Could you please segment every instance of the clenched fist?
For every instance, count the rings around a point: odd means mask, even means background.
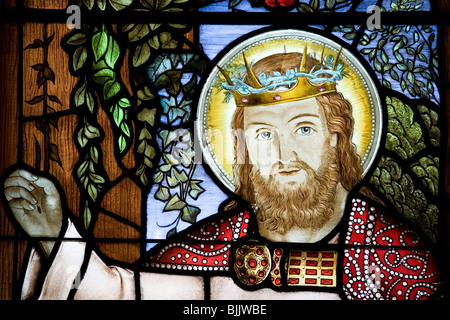
[[[5,196],[11,210],[14,218],[24,231],[31,237],[57,238],[61,230],[63,217],[60,196],[58,191],[52,181],[46,178],[35,175],[25,170],[20,169],[13,172],[4,182]],[[55,242],[48,239],[41,239],[39,243],[47,256],[49,256],[55,243]]]

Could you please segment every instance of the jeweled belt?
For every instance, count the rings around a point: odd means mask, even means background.
[[[252,288],[258,288],[263,283],[272,285],[279,288],[283,286],[294,287],[319,287],[332,288],[336,287],[337,263],[338,251],[330,250],[323,250],[317,251],[303,250],[292,248],[286,248],[274,246],[269,246],[257,243],[251,244],[252,243],[239,246],[235,249],[233,267],[237,278],[245,287]]]

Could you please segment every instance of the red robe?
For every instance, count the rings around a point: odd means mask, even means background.
[[[310,244],[308,250],[317,250],[318,246],[322,249],[333,236],[339,233],[339,244],[333,245],[331,249],[337,251],[339,256],[337,270],[338,274],[335,288],[321,288],[307,287],[306,290],[324,290],[338,292],[342,298],[354,300],[416,300],[439,297],[442,284],[435,259],[429,248],[416,231],[412,230],[406,223],[387,215],[378,204],[368,199],[354,198],[348,206],[340,224],[330,236],[316,244]],[[255,239],[262,243],[282,248],[294,249],[296,244],[270,243],[258,235],[256,218],[248,205],[242,204],[227,214],[218,214],[194,226],[152,249],[142,266],[151,270],[163,270],[177,273],[198,274],[212,273],[233,276],[234,252],[238,246]],[[279,290],[306,289],[289,287],[284,279],[284,284],[273,288]],[[271,287],[271,282],[265,280],[264,285]],[[298,244],[304,249],[306,244]]]

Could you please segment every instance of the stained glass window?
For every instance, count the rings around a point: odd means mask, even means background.
[[[61,3],[57,1],[3,1],[1,9],[1,58],[2,200],[0,228],[2,299],[295,299],[404,300],[445,299],[448,251],[445,199],[447,194],[446,171],[446,116],[449,92],[447,3],[415,0],[354,1],[346,0],[227,0],[219,1],[159,0],[81,0]]]

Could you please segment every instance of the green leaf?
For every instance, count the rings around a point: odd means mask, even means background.
[[[175,39],[172,38],[172,34],[169,32],[162,32],[159,37],[161,43],[161,47],[164,49],[174,49],[177,47],[178,43]]]
[[[122,123],[120,126],[121,131],[126,135],[126,136],[131,137],[131,135],[129,127],[127,123],[123,122]]]
[[[124,136],[122,135],[120,135],[118,140],[118,144],[120,153],[122,153],[126,148],[126,140]]]
[[[165,130],[161,130],[159,134],[159,135],[162,139],[163,143],[163,148],[165,149],[171,142],[176,140],[178,136],[177,135],[176,131]]]
[[[68,43],[66,44],[77,46],[81,45],[85,43],[87,38],[86,34],[85,34],[81,32],[77,32],[65,42]]]
[[[94,111],[95,103],[93,95],[88,91],[86,91],[86,103],[89,110],[92,114]]]
[[[94,52],[94,54],[95,62],[99,61],[100,58],[105,54],[108,47],[108,35],[107,33],[104,25],[103,24],[101,30],[95,33],[92,38],[92,48]]]
[[[161,183],[164,177],[164,175],[161,171],[157,171],[153,176],[152,181],[153,179],[153,183],[157,184]]]
[[[206,190],[200,186],[201,181],[197,180],[191,180],[189,184],[190,188],[189,195],[195,200],[197,200],[200,194],[201,194]]]
[[[140,66],[149,60],[151,54],[151,50],[150,45],[146,42],[144,42],[136,47],[134,51],[132,60],[133,64],[134,67],[138,67]]]
[[[109,0],[110,3],[113,8],[117,11],[123,10],[124,9],[132,4],[133,0]]]
[[[157,192],[156,192],[154,197],[158,200],[165,202],[165,201],[169,199],[171,195],[170,194],[169,188],[162,186],[160,186]]]
[[[402,71],[406,71],[408,69],[406,65],[402,63],[398,63],[397,66],[398,69]]]
[[[200,213],[200,208],[188,205],[185,207],[184,207],[182,212],[181,219],[186,222],[193,224],[196,222],[197,215]]]
[[[87,202],[86,200],[85,205],[83,212],[83,221],[85,229],[88,230],[92,219],[92,213],[89,207],[88,200]]]
[[[298,11],[301,12],[314,12],[312,8],[307,4],[303,3],[299,3],[299,4],[297,8]]]
[[[105,10],[106,6],[106,0],[97,0],[97,4],[100,10],[103,10],[101,11]]]
[[[73,56],[73,69],[76,71],[80,70],[83,66],[87,59],[87,51],[86,47],[82,46],[78,48],[77,48],[74,53]]]
[[[318,10],[320,6],[320,1],[318,0],[310,0],[310,4],[311,6],[314,11],[318,11]]]
[[[422,128],[414,119],[414,112],[408,105],[403,103],[400,99],[393,97],[386,97],[388,116],[388,131],[386,139],[386,148],[398,154],[401,158],[405,160],[416,154],[425,148],[426,146],[422,132]]]
[[[139,121],[146,122],[150,125],[153,126],[155,122],[156,110],[156,108],[149,109],[147,108],[143,108],[141,112],[138,113],[137,117]]]
[[[85,103],[86,87],[86,83],[84,83],[80,88],[79,87],[75,93],[74,98],[74,100],[75,106],[78,107],[84,104]]]
[[[91,158],[92,161],[97,164],[99,159],[98,160],[99,156],[98,149],[94,145],[90,147],[90,151],[89,154]]]
[[[88,9],[91,10],[92,10],[93,7],[95,2],[94,0],[83,0],[83,2]]]
[[[106,62],[109,67],[113,69],[120,55],[120,49],[118,44],[110,35],[109,40],[109,44],[106,52],[105,59]]]
[[[228,8],[231,9],[239,5],[242,1],[243,0],[229,0]]]
[[[113,79],[110,80],[104,84],[103,93],[104,98],[105,100],[109,100],[111,98],[119,92],[121,88],[119,82],[118,82]]]
[[[381,54],[382,61],[385,63],[388,63],[389,59],[384,49],[382,49]]]
[[[147,126],[144,126],[141,131],[139,136],[139,140],[150,139],[152,139],[152,135],[151,134],[146,127]]]
[[[408,81],[412,84],[414,84],[415,78],[414,74],[413,73],[408,71],[407,76]]]
[[[136,24],[129,30],[131,30],[128,34],[128,38],[130,42],[135,42],[140,40],[147,36],[151,30],[149,24]]]
[[[84,124],[82,128],[81,127],[77,135],[77,139],[81,147],[84,148],[89,140],[100,137],[100,131],[95,127],[91,125],[87,122],[86,118],[84,118]]]
[[[380,72],[382,71],[382,67],[380,62],[377,57],[376,59],[375,57],[374,64],[376,71]]]
[[[398,73],[392,68],[390,71],[390,76],[391,74],[392,79],[398,81],[399,79]]]
[[[88,188],[87,190],[90,197],[95,201],[97,199],[98,195],[98,190],[94,184],[88,184]]]
[[[128,108],[132,105],[131,104],[128,98],[122,97],[124,98],[121,98],[118,102],[119,106],[122,108]]]
[[[410,166],[413,171],[422,182],[425,187],[434,195],[438,196],[439,176],[439,157],[426,156],[421,158]]]
[[[121,124],[125,116],[125,113],[122,108],[121,108],[116,104],[112,106],[112,112],[114,121],[117,127],[119,127]]]
[[[179,175],[177,170],[173,167],[172,166],[170,173],[170,174],[167,178],[168,185],[173,188],[174,187],[178,186],[182,181],[179,179]]]
[[[325,3],[325,8],[330,10],[333,9],[336,3],[336,0],[326,0]]]
[[[401,53],[397,52],[394,52],[394,55],[397,61],[402,62],[404,62],[404,59]]]
[[[100,70],[92,75],[93,80],[98,83],[100,84],[104,84],[109,81],[114,80],[115,76],[115,72],[112,70],[108,68],[104,68]]]
[[[179,197],[177,192],[176,194],[172,196],[168,202],[166,204],[163,210],[164,212],[168,211],[179,210],[183,209],[186,205],[186,203],[182,200]]]

